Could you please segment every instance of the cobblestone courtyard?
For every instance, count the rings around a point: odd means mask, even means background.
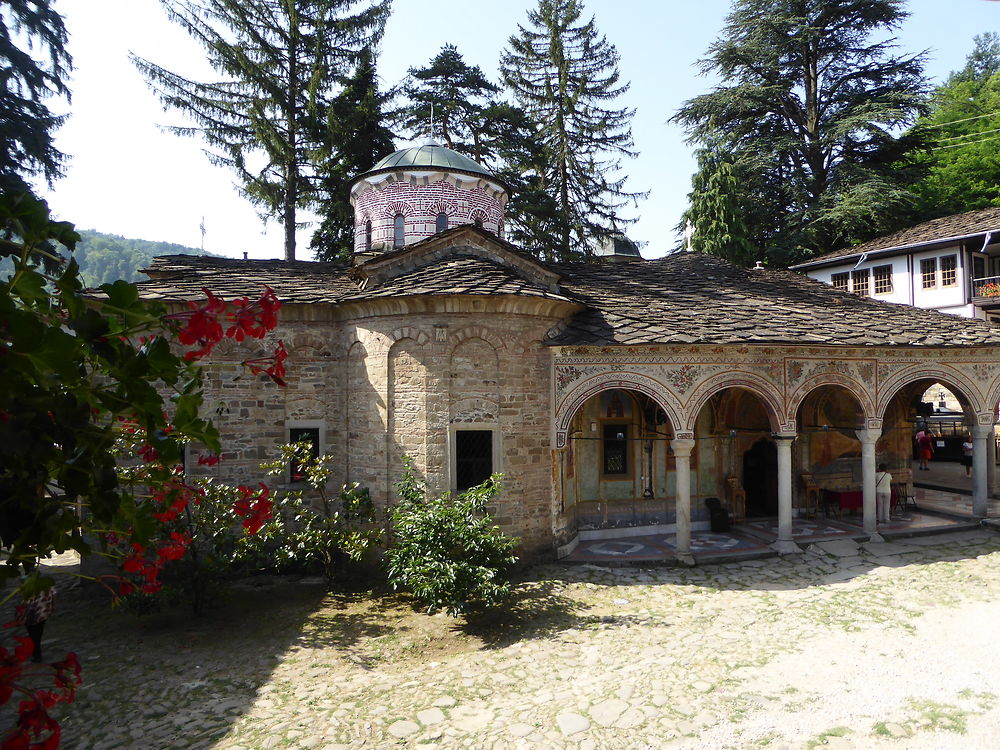
[[[69,748],[453,748],[962,748],[995,748],[1000,742],[1000,533],[972,531],[856,548],[847,540],[811,546],[803,556],[686,569],[546,566],[529,570],[517,602],[501,620],[471,623],[414,612],[402,598],[390,595],[326,595],[316,582],[264,582],[240,587],[210,617],[192,621],[182,612],[141,619],[107,610],[105,603],[79,590],[65,594],[46,634],[50,657],[74,647],[83,661],[85,682],[78,701],[64,715],[64,747]]]

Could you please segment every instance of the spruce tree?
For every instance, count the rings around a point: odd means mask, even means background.
[[[54,10],[52,0],[6,0],[0,7],[0,82],[0,193],[30,192],[28,178],[41,177],[49,184],[61,175],[66,156],[55,147],[53,133],[66,118],[52,113],[44,101],[52,96],[71,99],[66,80],[72,68],[72,59],[66,48],[68,37],[62,16]]]
[[[320,156],[318,185],[320,196],[318,212],[322,217],[322,222],[311,238],[310,246],[317,260],[330,261],[350,258],[354,244],[354,213],[349,198],[349,188],[351,181],[394,151],[393,134],[386,126],[383,109],[391,97],[378,91],[375,56],[371,50],[363,50],[353,76],[345,81],[343,89],[332,101],[329,107],[325,131],[319,135],[324,144]]]
[[[907,17],[901,0],[735,0],[720,39],[713,43],[701,65],[703,72],[715,74],[722,82],[712,91],[687,101],[672,119],[686,128],[691,142],[727,153],[741,173],[754,176],[744,189],[760,206],[748,227],[752,239],[779,265],[820,253],[891,229],[909,209],[913,197],[906,187],[918,176],[911,157],[923,145],[918,133],[897,137],[898,129],[911,125],[923,109],[927,85],[922,69],[923,55],[897,56],[893,38],[885,39]]]
[[[549,245],[538,250],[548,258],[565,259],[590,255],[598,239],[628,223],[618,213],[627,203],[635,203],[641,195],[626,191],[624,177],[617,176],[622,156],[634,156],[630,125],[634,110],[614,107],[612,102],[628,90],[628,84],[620,82],[618,51],[598,32],[593,18],[582,22],[583,5],[579,0],[539,0],[538,8],[528,13],[528,26],[519,26],[519,33],[511,37],[501,59],[501,73],[515,100],[535,123],[537,139],[543,151],[543,159],[525,165],[526,170],[538,170],[539,187],[549,196],[548,206],[537,207],[552,213],[533,216],[540,236],[547,237]]]
[[[314,155],[322,145],[317,139],[326,122],[326,110],[343,70],[353,67],[361,51],[378,43],[389,12],[390,0],[366,3],[358,11],[353,0],[162,0],[169,16],[205,48],[209,64],[221,75],[221,80],[205,83],[194,81],[133,55],[133,61],[159,95],[165,107],[177,109],[196,124],[169,128],[177,134],[201,136],[213,150],[209,155],[213,162],[235,170],[243,194],[258,206],[263,218],[280,217],[284,230],[285,258],[294,260],[297,210],[315,205]]]
[[[415,135],[439,136],[446,146],[482,163],[487,159],[481,139],[484,123],[484,114],[491,102],[490,98],[500,89],[489,81],[478,66],[467,64],[455,45],[447,44],[424,68],[410,68],[407,80],[402,85],[401,92],[408,102],[396,112],[396,119],[400,126]],[[428,132],[432,122],[435,132]]]

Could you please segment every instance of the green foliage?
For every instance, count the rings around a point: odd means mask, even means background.
[[[537,9],[529,12],[527,27],[520,25],[518,34],[511,37],[500,61],[502,78],[535,127],[533,135],[540,148],[524,152],[524,158],[511,164],[522,172],[538,174],[537,188],[545,193],[547,200],[532,200],[529,224],[530,236],[546,244],[529,248],[554,261],[589,256],[602,238],[634,220],[623,220],[618,211],[629,204],[635,205],[643,195],[625,190],[626,177],[618,177],[621,157],[634,157],[630,123],[635,110],[610,106],[629,86],[620,82],[618,51],[600,35],[593,20],[581,22],[583,7],[579,0],[539,0]]]
[[[327,108],[342,69],[357,62],[359,52],[378,43],[389,11],[389,0],[358,5],[354,0],[290,0],[278,3],[266,0],[162,0],[169,16],[205,48],[209,63],[223,80],[199,84],[135,55],[132,60],[155,89],[166,107],[176,108],[197,125],[170,128],[176,134],[201,136],[213,150],[212,162],[235,170],[245,196],[258,207],[265,218],[280,218],[284,228],[286,260],[295,259],[296,211],[315,204],[314,159],[323,142],[320,138],[327,121]]]
[[[913,122],[923,109],[927,83],[922,71],[923,55],[898,56],[893,39],[884,39],[907,17],[899,0],[813,0],[803,3],[792,0],[736,0],[720,39],[712,44],[701,70],[715,75],[723,82],[712,91],[685,102],[672,120],[687,129],[689,140],[729,159],[741,180],[739,203],[753,202],[758,209],[742,216],[752,244],[764,250],[773,264],[782,265],[893,229],[905,219],[914,199],[907,187],[920,175],[912,157],[924,145],[920,133],[893,134]],[[699,241],[711,247],[726,247],[725,235],[743,237],[744,228],[716,222],[730,211],[715,214]],[[712,181],[713,163],[704,164],[707,174],[695,178],[702,184]]]
[[[518,541],[505,536],[485,510],[486,504],[501,491],[500,475],[493,475],[484,483],[456,495],[430,496],[413,474],[411,461],[407,461],[404,474],[397,487],[401,500],[390,510],[391,543],[386,553],[387,572],[393,587],[407,589],[430,612],[444,610],[453,616],[498,605],[508,598],[511,592],[511,574],[517,559],[513,553]]]
[[[218,435],[210,423],[196,416],[202,401],[202,381],[197,366],[176,355],[161,335],[139,341],[139,336],[162,332],[164,308],[139,299],[135,288],[123,282],[103,286],[104,299],[85,299],[76,261],[63,264],[49,248],[59,244],[68,253],[79,239],[71,224],[51,221],[46,203],[25,193],[0,195],[0,254],[13,260],[12,272],[0,280],[0,533],[12,550],[0,574],[5,581],[17,575],[17,565],[33,568],[38,558],[72,548],[86,555],[90,550],[81,533],[77,505],[84,505],[88,528],[132,528],[139,537],[150,525],[147,516],[131,495],[119,485],[112,448],[117,417],[127,414],[150,435],[151,446],[167,461],[180,464],[184,441],[199,441],[218,453]],[[180,416],[175,432],[168,432],[167,413]]]
[[[936,88],[931,99],[931,112],[919,120],[915,130],[925,133],[935,144],[922,160],[928,172],[914,187],[918,202],[912,220],[919,221],[992,206],[1000,206],[1000,152],[997,148],[998,131],[1000,127],[1000,37],[993,32],[975,37],[975,47],[962,70],[954,72],[945,83]]]
[[[61,174],[65,156],[55,147],[53,133],[66,117],[54,115],[43,101],[53,96],[71,98],[66,82],[72,67],[72,59],[66,48],[68,37],[62,18],[53,8],[52,0],[7,0],[0,8],[0,59],[3,63],[2,85],[0,89],[0,192],[9,194],[30,190],[25,178],[42,175],[49,184]]]
[[[744,195],[741,190],[745,175],[741,175],[734,160],[724,153],[714,153],[707,149],[700,149],[697,155],[698,169],[692,181],[693,191],[689,194],[690,206],[682,218],[682,228],[689,220],[694,230],[691,249],[725,258],[736,265],[750,266],[757,260],[760,252],[751,240],[745,217],[752,215],[754,207],[750,196]]]
[[[318,136],[323,145],[318,154],[319,190],[321,196],[318,211],[323,218],[311,240],[310,246],[319,261],[349,260],[354,248],[354,210],[349,199],[349,188],[351,181],[394,151],[393,134],[385,125],[383,109],[391,97],[379,92],[374,52],[362,49],[354,75],[344,82],[343,90],[331,101],[327,117],[325,131]]]
[[[487,108],[491,96],[499,92],[499,88],[489,81],[478,66],[467,64],[456,46],[447,43],[436,56],[423,68],[410,68],[408,77],[401,89],[408,102],[395,114],[402,127],[414,135],[425,134],[432,122],[436,131],[428,134],[435,138],[439,134],[447,147],[465,154],[479,163],[485,163],[487,157],[481,138]]]
[[[359,562],[370,547],[383,533],[376,524],[375,509],[367,490],[356,483],[344,486],[336,498],[330,496],[328,486],[333,460],[331,456],[315,456],[308,441],[280,446],[280,458],[261,466],[272,476],[288,476],[290,465],[295,465],[304,475],[306,484],[319,499],[319,507],[300,490],[283,493],[275,497],[275,516],[254,536],[241,539],[241,554],[246,558],[269,559],[280,569],[297,568],[319,569],[332,585],[348,560]]]

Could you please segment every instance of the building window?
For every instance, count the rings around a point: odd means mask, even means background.
[[[957,285],[957,255],[942,256],[940,260],[941,274],[941,284],[944,288]]]
[[[870,273],[868,269],[862,269],[864,270],[852,271],[851,274],[852,290],[854,294],[861,296],[868,296],[870,287],[869,280]]]
[[[474,221],[474,225],[479,229],[483,229],[483,222],[482,218],[478,217],[476,217]]]
[[[398,248],[403,247],[405,236],[405,222],[404,217],[400,212],[394,216],[394,232],[393,247]]]
[[[436,227],[435,231],[438,233],[448,230],[448,216],[445,212],[441,212],[437,214],[436,221]]]
[[[893,292],[892,273],[892,265],[877,266],[873,269],[874,287],[874,292],[876,295],[885,294],[890,294]]]
[[[625,475],[628,471],[628,424],[605,424],[604,428],[603,441],[603,474],[608,475]]]
[[[935,288],[937,285],[937,258],[930,258],[928,259],[922,259],[920,263],[921,283],[923,289]]]
[[[372,248],[372,224],[371,220],[367,220],[365,224],[365,252],[371,252]]]
[[[455,455],[456,489],[461,492],[478,485],[487,480],[493,472],[493,432],[489,430],[456,430],[455,435]]]
[[[306,442],[310,444],[310,456],[315,459],[319,456],[320,448],[320,431],[318,427],[293,427],[289,429],[289,442],[293,443]],[[297,461],[290,462],[290,470],[289,481],[293,483],[306,481],[307,478],[303,466]]]
[[[847,292],[849,288],[849,273],[845,272],[841,273],[836,273],[832,275],[832,284],[835,290]]]
[[[498,223],[498,229],[497,236],[502,239],[504,238],[504,224],[501,219]]]

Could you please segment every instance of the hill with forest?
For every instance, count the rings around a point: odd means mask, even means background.
[[[168,242],[126,238],[118,235],[102,233],[94,230],[81,230],[81,239],[74,252],[85,284],[93,287],[118,280],[135,281],[145,278],[139,270],[149,266],[155,256],[174,254],[213,255],[199,249]]]

